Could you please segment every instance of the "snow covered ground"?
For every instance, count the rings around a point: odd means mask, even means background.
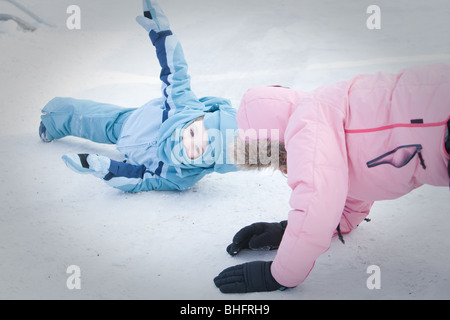
[[[254,260],[272,260],[276,252],[244,252],[232,258],[224,251],[234,235],[242,226],[259,221],[279,221],[287,218],[290,191],[282,174],[245,172],[208,176],[187,192],[154,192],[127,194],[111,188],[95,177],[76,174],[66,168],[60,157],[66,153],[88,152],[103,154],[119,160],[121,156],[112,146],[99,145],[75,138],[67,138],[47,144],[42,143],[37,134],[41,108],[55,96],[75,97],[134,107],[160,95],[159,68],[154,52],[145,32],[134,20],[141,12],[141,1],[90,0],[17,0],[46,23],[38,23],[8,2],[0,0],[0,13],[15,14],[37,26],[36,32],[21,32],[14,21],[0,21],[0,185],[1,189],[0,222],[0,299],[450,299],[450,224],[448,218],[450,203],[448,188],[423,187],[400,199],[376,203],[369,217],[373,219],[345,237],[345,246],[334,238],[330,250],[319,258],[311,274],[300,287],[282,292],[224,295],[213,285],[213,278],[225,267]],[[450,61],[450,3],[446,0],[319,0],[227,0],[161,0],[161,4],[183,46],[197,96],[213,95],[230,98],[236,108],[245,90],[256,85],[279,84],[305,90],[367,72],[394,71],[413,65]],[[374,4],[381,8],[381,30],[369,30],[366,25],[368,6]],[[378,265],[381,272],[381,289],[369,290],[366,285],[369,265]],[[75,3],[81,10],[81,29],[70,30],[65,23],[71,16],[66,9]],[[66,282],[71,274],[65,272],[73,264],[81,270],[81,289],[68,290]]]

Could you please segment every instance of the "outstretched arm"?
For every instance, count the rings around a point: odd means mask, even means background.
[[[190,81],[190,77],[187,72],[188,68],[181,45],[177,38],[172,32],[167,18],[164,13],[156,2],[152,0],[143,0],[143,15],[136,18],[137,22],[148,32],[153,45],[155,46],[156,52],[161,68],[160,78],[162,82],[161,90],[165,101],[165,118],[186,108],[193,109],[203,109],[204,105],[202,104],[191,90]]]
[[[145,165],[136,165],[112,160],[107,174],[103,179],[107,184],[122,191],[135,193],[135,192],[156,190],[161,191],[180,190],[180,186],[165,179],[146,169]]]
[[[100,156],[95,154],[68,154],[61,157],[69,168],[78,173],[89,173],[104,180],[108,185],[126,192],[134,192],[158,190],[160,191],[175,190],[179,190],[182,188],[174,183],[157,175],[149,170],[143,165],[135,165],[128,163],[112,160],[104,156]]]

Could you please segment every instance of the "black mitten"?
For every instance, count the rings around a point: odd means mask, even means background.
[[[227,268],[220,273],[214,280],[215,285],[219,288],[222,293],[237,293],[260,292],[286,289],[276,281],[271,274],[270,268],[273,261],[268,262],[262,261],[256,261]]]
[[[285,230],[287,226],[287,221],[282,221],[278,223],[272,223],[260,222],[247,226],[242,229],[234,236],[233,241],[227,248],[228,253],[233,256],[237,254],[240,250],[245,249],[260,250],[264,249],[268,250],[277,249],[281,242]]]

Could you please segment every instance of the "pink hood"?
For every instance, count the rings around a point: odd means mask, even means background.
[[[256,130],[257,135],[256,139],[265,138],[260,136],[265,134],[267,129],[267,138],[271,138],[271,130],[279,130],[278,135],[279,141],[284,141],[284,135],[290,116],[294,111],[304,93],[302,92],[278,86],[260,86],[249,89],[244,96],[236,117],[240,131],[240,135],[242,139],[254,139],[255,136],[244,134],[247,130],[252,129]]]

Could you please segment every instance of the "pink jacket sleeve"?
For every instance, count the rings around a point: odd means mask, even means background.
[[[292,208],[288,217],[288,225],[274,261],[271,268],[272,275],[281,284],[287,287],[295,287],[305,280],[318,257],[328,250],[333,235],[340,220],[346,203],[348,188],[348,169],[344,127],[345,117],[345,112],[342,107],[346,102],[345,98],[340,101],[323,101],[310,95],[301,101],[301,104],[292,115],[286,132],[285,139],[288,156],[288,183],[292,189],[290,204]],[[343,97],[342,91],[332,86],[326,93],[325,97]]]
[[[355,228],[367,217],[374,202],[355,200],[348,197],[341,217],[340,224],[340,229],[342,233],[348,233]]]

